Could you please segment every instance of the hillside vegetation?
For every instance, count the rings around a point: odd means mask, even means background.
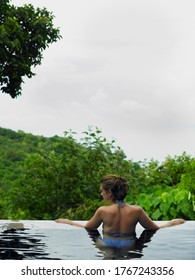
[[[98,128],[89,128],[80,140],[76,140],[75,132],[65,132],[64,137],[54,136],[49,138],[41,136],[37,136],[21,131],[16,132],[9,129],[0,128],[0,219],[54,219],[58,217],[65,217],[77,220],[83,219],[87,220],[93,215],[97,207],[103,204],[99,191],[99,182],[103,175],[114,173],[128,178],[130,188],[126,201],[132,204],[137,204],[143,207],[153,220],[165,220],[178,217],[190,220],[195,219],[195,158],[185,153],[173,157],[167,156],[161,164],[155,160],[150,160],[146,162],[135,162],[128,160],[121,148],[116,146],[114,141],[109,142]]]

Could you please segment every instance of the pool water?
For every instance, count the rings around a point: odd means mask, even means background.
[[[16,221],[0,220],[0,259],[9,259],[30,260],[34,259],[67,260],[87,260],[116,259],[126,259],[165,260],[195,260],[195,221],[188,221],[181,225],[168,228],[164,228],[157,231],[144,231],[141,226],[137,226],[136,232],[137,238],[134,248],[129,249],[103,248],[99,247],[96,242],[97,237],[101,232],[101,230],[88,232],[85,229],[57,223],[53,221]]]

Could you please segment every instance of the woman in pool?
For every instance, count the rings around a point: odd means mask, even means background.
[[[128,246],[128,244],[132,244],[132,241],[135,240],[135,230],[137,223],[140,223],[143,228],[150,230],[157,230],[161,228],[168,227],[186,222],[182,219],[174,219],[164,223],[165,224],[158,225],[153,221],[150,218],[140,206],[132,205],[128,205],[124,200],[127,194],[128,188],[128,184],[126,179],[122,177],[115,175],[109,175],[102,178],[100,185],[101,196],[103,197],[104,201],[113,203],[109,206],[105,206],[99,207],[92,218],[84,225],[73,221],[68,219],[59,218],[55,221],[59,223],[64,223],[76,226],[82,227],[88,230],[93,230],[98,228],[103,223],[103,238],[100,240],[106,245],[110,246],[115,245],[115,247],[120,246]]]

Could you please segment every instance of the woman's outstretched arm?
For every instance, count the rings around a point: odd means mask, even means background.
[[[182,219],[173,219],[160,225],[159,225],[155,222],[150,219],[150,218],[146,213],[140,206],[139,208],[139,222],[145,229],[152,230],[157,230],[161,228],[169,227],[177,225],[182,224],[186,221]]]
[[[79,227],[83,227],[84,229],[85,225],[71,220],[63,218],[58,218],[60,219],[56,219],[55,222],[59,223],[63,223],[75,226]]]
[[[159,228],[162,228],[169,227],[185,223],[185,220],[183,219],[177,218],[179,219],[173,219],[169,221],[164,223],[165,224],[159,225],[158,224]]]

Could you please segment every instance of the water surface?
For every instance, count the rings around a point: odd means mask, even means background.
[[[4,220],[0,222],[0,259],[18,259],[22,260],[41,259],[81,260],[120,259],[130,259],[161,260],[195,260],[195,221],[188,221],[184,224],[168,228],[164,228],[157,231],[145,231],[141,226],[137,226],[136,233],[136,244],[132,249],[101,248],[97,245],[96,240],[101,233],[101,228],[96,231],[87,232],[85,229],[63,224],[59,224],[52,221],[12,221]]]

